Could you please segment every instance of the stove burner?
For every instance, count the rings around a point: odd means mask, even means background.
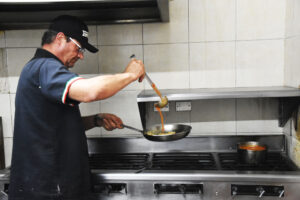
[[[267,155],[267,159],[263,163],[256,165],[245,164],[239,163],[238,158],[238,154],[236,153],[219,153],[219,159],[221,164],[221,168],[224,170],[231,170],[252,171],[294,171],[295,169],[288,161],[288,160],[279,153],[268,153]]]
[[[142,154],[90,154],[89,158],[90,168],[93,169],[110,169],[114,170],[121,169],[129,170],[130,169],[137,170],[145,167],[149,156],[148,154],[144,154],[140,153]]]
[[[299,170],[289,159],[283,156],[280,152],[268,153],[266,161],[258,165],[242,164],[238,162],[238,155],[236,152],[230,153],[211,153],[184,152],[180,153],[152,153],[154,154],[141,153],[108,154],[90,154],[89,160],[91,169],[123,170],[198,170],[229,170],[252,171],[295,171]]]
[[[215,162],[211,153],[158,153],[153,155],[152,164],[152,169],[156,170],[160,169],[165,170],[212,170],[216,169],[216,167]]]

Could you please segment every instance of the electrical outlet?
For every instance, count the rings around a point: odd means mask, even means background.
[[[191,111],[191,102],[176,102],[176,111]]]

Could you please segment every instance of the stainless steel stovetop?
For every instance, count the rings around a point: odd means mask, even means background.
[[[274,135],[272,136],[225,136],[203,137],[190,137],[171,142],[154,142],[148,141],[143,138],[89,138],[88,142],[93,185],[94,199],[99,200],[200,200],[252,200],[256,199],[273,200],[279,199],[292,200],[300,199],[300,170],[290,159],[286,152],[286,144],[284,135]],[[250,140],[260,141],[268,146],[268,157],[262,165],[244,165],[239,163],[236,151],[236,143]],[[9,169],[0,172],[0,186],[2,191],[7,191],[9,184]]]
[[[300,195],[298,191],[300,187],[300,173],[299,169],[289,158],[285,151],[286,147],[285,139],[283,135],[275,136],[248,136],[192,137],[172,142],[151,142],[141,138],[134,138],[122,139],[116,138],[94,139],[89,139],[90,167],[92,168],[94,192],[96,199],[131,200],[164,200],[168,199],[181,200],[189,200],[200,199],[207,200],[222,199],[226,200],[235,199],[245,200],[260,199],[272,200],[277,199],[296,200],[300,199]],[[267,144],[269,148],[269,152],[266,161],[259,165],[245,165],[239,163],[236,151],[236,144],[240,141],[255,140]]]

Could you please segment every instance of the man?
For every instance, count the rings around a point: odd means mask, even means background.
[[[100,76],[88,79],[84,79],[67,69],[73,67],[77,60],[85,58],[83,52],[84,48],[94,53],[99,50],[88,43],[88,27],[77,18],[64,15],[55,19],[42,37],[42,48],[37,49],[35,55],[25,66],[20,76],[16,95],[14,135],[9,194],[10,200],[45,200],[52,199],[83,200],[88,199],[90,191],[90,182],[86,136],[84,131],[97,126],[102,126],[109,131],[118,128],[122,128],[122,119],[112,114],[100,114],[93,116],[81,117],[78,106],[79,102],[89,102],[109,98],[135,80],[143,81],[145,73],[143,64],[141,60],[132,59],[122,74]]]

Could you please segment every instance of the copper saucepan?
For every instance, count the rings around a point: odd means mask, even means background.
[[[239,162],[243,164],[258,165],[262,163],[266,160],[267,156],[267,146],[260,143],[256,141],[246,141],[248,142],[244,142],[238,143],[237,148]]]

